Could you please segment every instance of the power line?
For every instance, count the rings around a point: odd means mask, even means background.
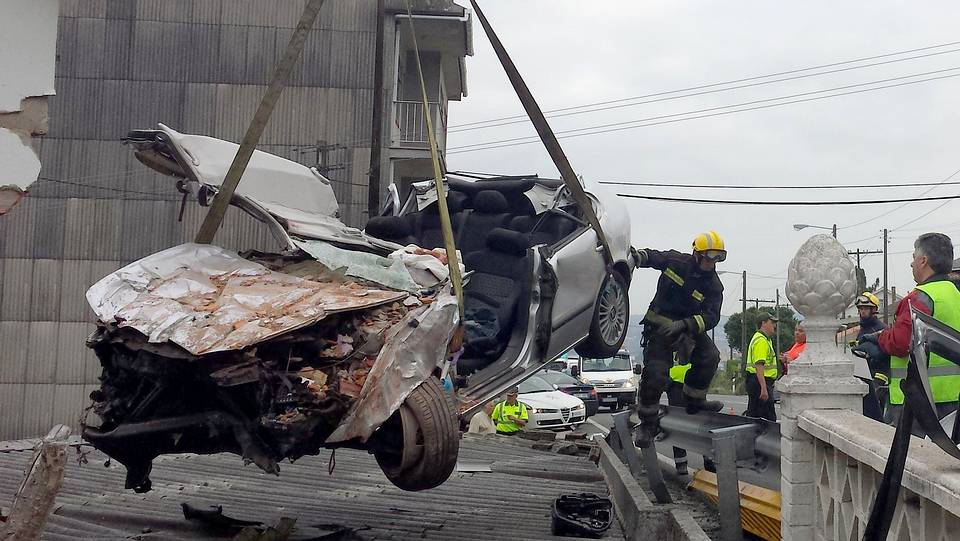
[[[702,184],[667,183],[649,182],[615,181],[598,181],[597,183],[603,185],[635,186],[640,187],[683,188],[714,189],[760,189],[764,190],[787,189],[844,189],[914,187],[953,185],[960,185],[960,181],[952,182],[946,182],[940,181],[936,182],[900,183],[858,184],[798,185],[776,185],[772,186],[746,185]]]
[[[642,199],[657,201],[700,204],[735,205],[760,206],[834,206],[867,205],[886,204],[903,202],[924,201],[938,201],[958,199],[960,195],[942,196],[922,198],[904,199],[874,200],[834,201],[757,201],[680,198],[618,193],[616,195],[620,197]]]
[[[910,204],[910,201],[890,211],[879,214],[873,217],[854,224],[842,227],[837,229],[847,229],[860,226],[878,219],[900,210]],[[936,186],[945,185],[954,177],[958,174],[960,174],[960,168],[942,180],[941,182],[920,194],[921,197],[924,196],[934,190]]]
[[[724,88],[684,94],[677,96],[662,97],[638,102],[615,105],[549,115],[548,118],[558,118],[649,104],[736,90],[825,75],[924,58],[960,51],[960,49],[952,49],[927,54],[843,68],[810,74],[800,75],[728,87]],[[447,132],[454,133],[526,123],[528,119],[524,118],[478,126],[463,125],[458,129],[451,127]],[[655,97],[664,93],[649,95]],[[646,96],[642,96],[630,99],[640,99]],[[679,91],[672,91],[668,93],[681,92]]]
[[[559,139],[564,139],[602,134],[697,119],[706,118],[788,105],[874,91],[956,77],[960,74],[947,75],[886,85],[846,92],[800,99],[728,111],[722,111],[682,118],[676,118],[643,124],[638,123],[659,119],[690,115],[707,111],[715,111],[757,103],[782,100],[794,97],[826,92],[889,81],[960,69],[960,66],[931,72],[834,88],[730,105],[648,118],[612,124],[601,125],[556,132]],[[447,155],[538,143],[539,139],[535,136],[523,137],[465,145],[449,149]],[[621,126],[625,124],[634,124],[629,126],[600,129],[612,126]],[[599,130],[581,133],[590,130]]]
[[[855,59],[836,62],[815,66],[732,80],[643,95],[598,102],[576,106],[572,106],[545,111],[545,113],[561,112],[583,108],[635,100],[694,90],[698,90],[785,75],[855,63],[865,61],[946,47],[960,44],[960,41],[941,44],[865,57]],[[514,119],[525,119],[527,115],[514,115],[450,126],[450,128],[457,128]]]

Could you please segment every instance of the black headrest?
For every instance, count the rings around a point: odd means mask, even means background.
[[[489,214],[494,214],[505,213],[509,208],[509,204],[505,196],[499,192],[491,190],[485,190],[477,193],[474,199],[474,209],[479,212]]]
[[[469,197],[467,194],[457,191],[447,191],[447,199],[448,209],[450,213],[460,212],[465,208]]]
[[[486,241],[487,247],[492,250],[497,252],[515,255],[521,255],[525,254],[529,243],[529,236],[525,234],[503,228],[494,228],[488,235]]]
[[[400,216],[383,216],[381,217],[373,217],[367,223],[365,229],[366,233],[375,237],[387,240],[402,239],[413,234],[409,223]]]
[[[531,231],[535,223],[536,217],[534,216],[516,216],[510,220],[508,227],[511,230],[526,233]]]

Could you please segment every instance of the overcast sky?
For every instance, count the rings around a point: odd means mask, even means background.
[[[664,1],[484,0],[481,5],[544,110],[615,100],[960,41],[960,2],[714,2]],[[683,183],[763,185],[767,186],[942,181],[960,168],[960,81],[959,77],[791,105],[561,140],[574,169],[590,184],[599,180]],[[748,277],[748,297],[772,298],[777,287],[782,294],[787,265],[798,247],[816,230],[793,231],[793,224],[839,225],[839,239],[850,249],[881,249],[881,228],[890,228],[890,284],[903,292],[914,286],[909,267],[913,238],[925,230],[937,230],[960,238],[960,203],[951,202],[918,222],[897,228],[942,202],[854,207],[758,207],[701,205],[625,200],[632,217],[634,246],[686,250],[696,233],[715,228],[726,240],[730,256],[720,269],[777,278]],[[919,59],[748,88],[553,119],[550,124],[557,131],[665,115],[960,67],[960,51]],[[540,143],[456,154],[456,146],[534,135],[533,127],[526,123],[449,134],[449,169],[559,175]],[[474,21],[474,56],[467,61],[469,97],[450,107],[450,126],[524,113],[479,24]],[[823,190],[736,190],[617,187],[620,192],[722,199],[793,200],[884,199],[920,196],[928,188]],[[645,311],[657,278],[653,270],[637,270],[631,295],[633,313]],[[723,314],[739,311],[740,276],[722,275],[726,291]],[[882,275],[882,258],[876,255],[863,260],[869,281]],[[959,49],[959,44],[839,67]],[[934,187],[926,196],[960,193],[958,186]],[[907,80],[958,74],[959,70]]]

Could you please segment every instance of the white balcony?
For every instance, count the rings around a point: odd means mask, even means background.
[[[429,149],[429,143],[426,119],[423,103],[419,101],[394,101],[394,121],[392,137],[392,146],[401,148],[420,149]],[[447,121],[445,108],[438,102],[429,102],[429,113],[434,130],[439,150],[442,154],[445,150]]]

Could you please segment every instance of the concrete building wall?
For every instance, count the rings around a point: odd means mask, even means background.
[[[92,390],[97,387],[98,363],[84,342],[95,322],[83,296],[87,288],[104,275],[150,253],[193,239],[206,210],[189,201],[179,222],[180,198],[171,180],[143,167],[119,141],[131,129],[152,128],[160,121],[179,131],[239,141],[302,11],[304,0],[63,0],[59,16],[55,96],[49,100],[50,132],[32,139],[43,164],[40,177],[17,208],[0,217],[0,413],[0,440],[40,435],[55,421],[76,426]],[[366,218],[377,1],[327,0],[291,79],[262,138],[260,149],[309,165],[315,165],[317,144],[340,145],[329,151],[327,163],[345,222],[360,226]],[[232,209],[215,243],[230,248],[270,247],[270,238],[255,222]]]

